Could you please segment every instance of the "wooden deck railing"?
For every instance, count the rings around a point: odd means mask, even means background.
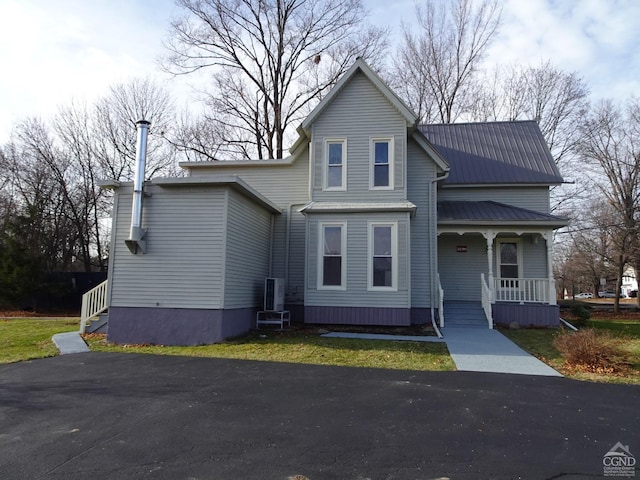
[[[101,313],[107,310],[108,307],[107,302],[107,295],[108,279],[84,294],[82,298],[80,333],[84,333],[88,322],[99,315]]]

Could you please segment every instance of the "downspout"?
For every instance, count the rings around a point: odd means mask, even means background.
[[[437,176],[430,181],[430,187],[429,191],[431,198],[431,202],[432,218],[436,220],[434,221],[435,227],[435,236],[434,240],[429,242],[429,253],[430,261],[432,266],[436,265],[437,261],[435,247],[434,243],[437,242],[438,235],[437,234],[437,196],[435,192],[435,187],[438,182],[449,177],[449,171],[447,171],[440,177]],[[435,315],[435,310],[434,306],[435,302],[435,292],[436,284],[435,286],[433,271],[431,271],[431,285],[430,306],[431,320],[438,335],[441,339],[441,334],[436,326]]]
[[[146,251],[146,241],[144,238],[146,231],[142,226],[143,183],[144,183],[146,161],[147,139],[150,122],[143,120],[136,122],[137,130],[136,157],[133,191],[131,221],[130,233],[129,238],[124,241],[132,254],[137,254],[138,250],[144,254]]]
[[[274,242],[275,220],[275,214],[271,214],[270,219],[270,237],[268,267],[268,276],[271,277],[273,276],[273,250]]]

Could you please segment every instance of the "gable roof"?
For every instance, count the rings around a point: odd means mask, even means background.
[[[419,129],[450,165],[450,174],[443,184],[447,185],[508,184],[537,184],[546,185],[561,184],[563,180],[536,121],[516,121],[514,122],[495,122],[454,124],[420,125]]]
[[[470,224],[487,225],[492,224],[529,225],[559,227],[569,224],[566,218],[522,208],[512,206],[493,201],[440,201],[438,205],[438,225]]]
[[[308,131],[309,128],[317,118],[350,81],[357,72],[364,74],[367,78],[389,101],[400,113],[405,119],[408,126],[414,126],[418,119],[417,115],[402,101],[370,67],[360,56],[351,67],[340,78],[336,84],[315,108],[310,113],[300,125],[303,130]]]

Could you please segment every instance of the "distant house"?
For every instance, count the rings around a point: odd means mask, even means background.
[[[189,172],[186,178],[157,178],[145,183],[140,226],[131,227],[133,184],[112,182],[107,185],[114,190],[113,223],[107,294],[109,340],[119,343],[196,344],[215,342],[250,330],[262,305],[265,277],[282,278],[285,283],[285,306],[294,321],[319,324],[408,325],[436,321],[445,331],[454,319],[446,316],[447,306],[464,303],[483,313],[483,327],[516,321],[523,325],[557,325],[559,317],[553,275],[553,231],[568,222],[549,213],[549,187],[563,182],[537,125],[534,121],[439,125],[418,125],[418,118],[362,60],[358,60],[298,128],[299,137],[287,158],[274,160],[189,162],[180,165]]]

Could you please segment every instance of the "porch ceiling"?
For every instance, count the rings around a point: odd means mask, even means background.
[[[438,203],[438,226],[458,225],[491,226],[504,226],[509,225],[514,226],[558,228],[568,225],[568,219],[549,214],[512,206],[492,201],[443,201]]]

